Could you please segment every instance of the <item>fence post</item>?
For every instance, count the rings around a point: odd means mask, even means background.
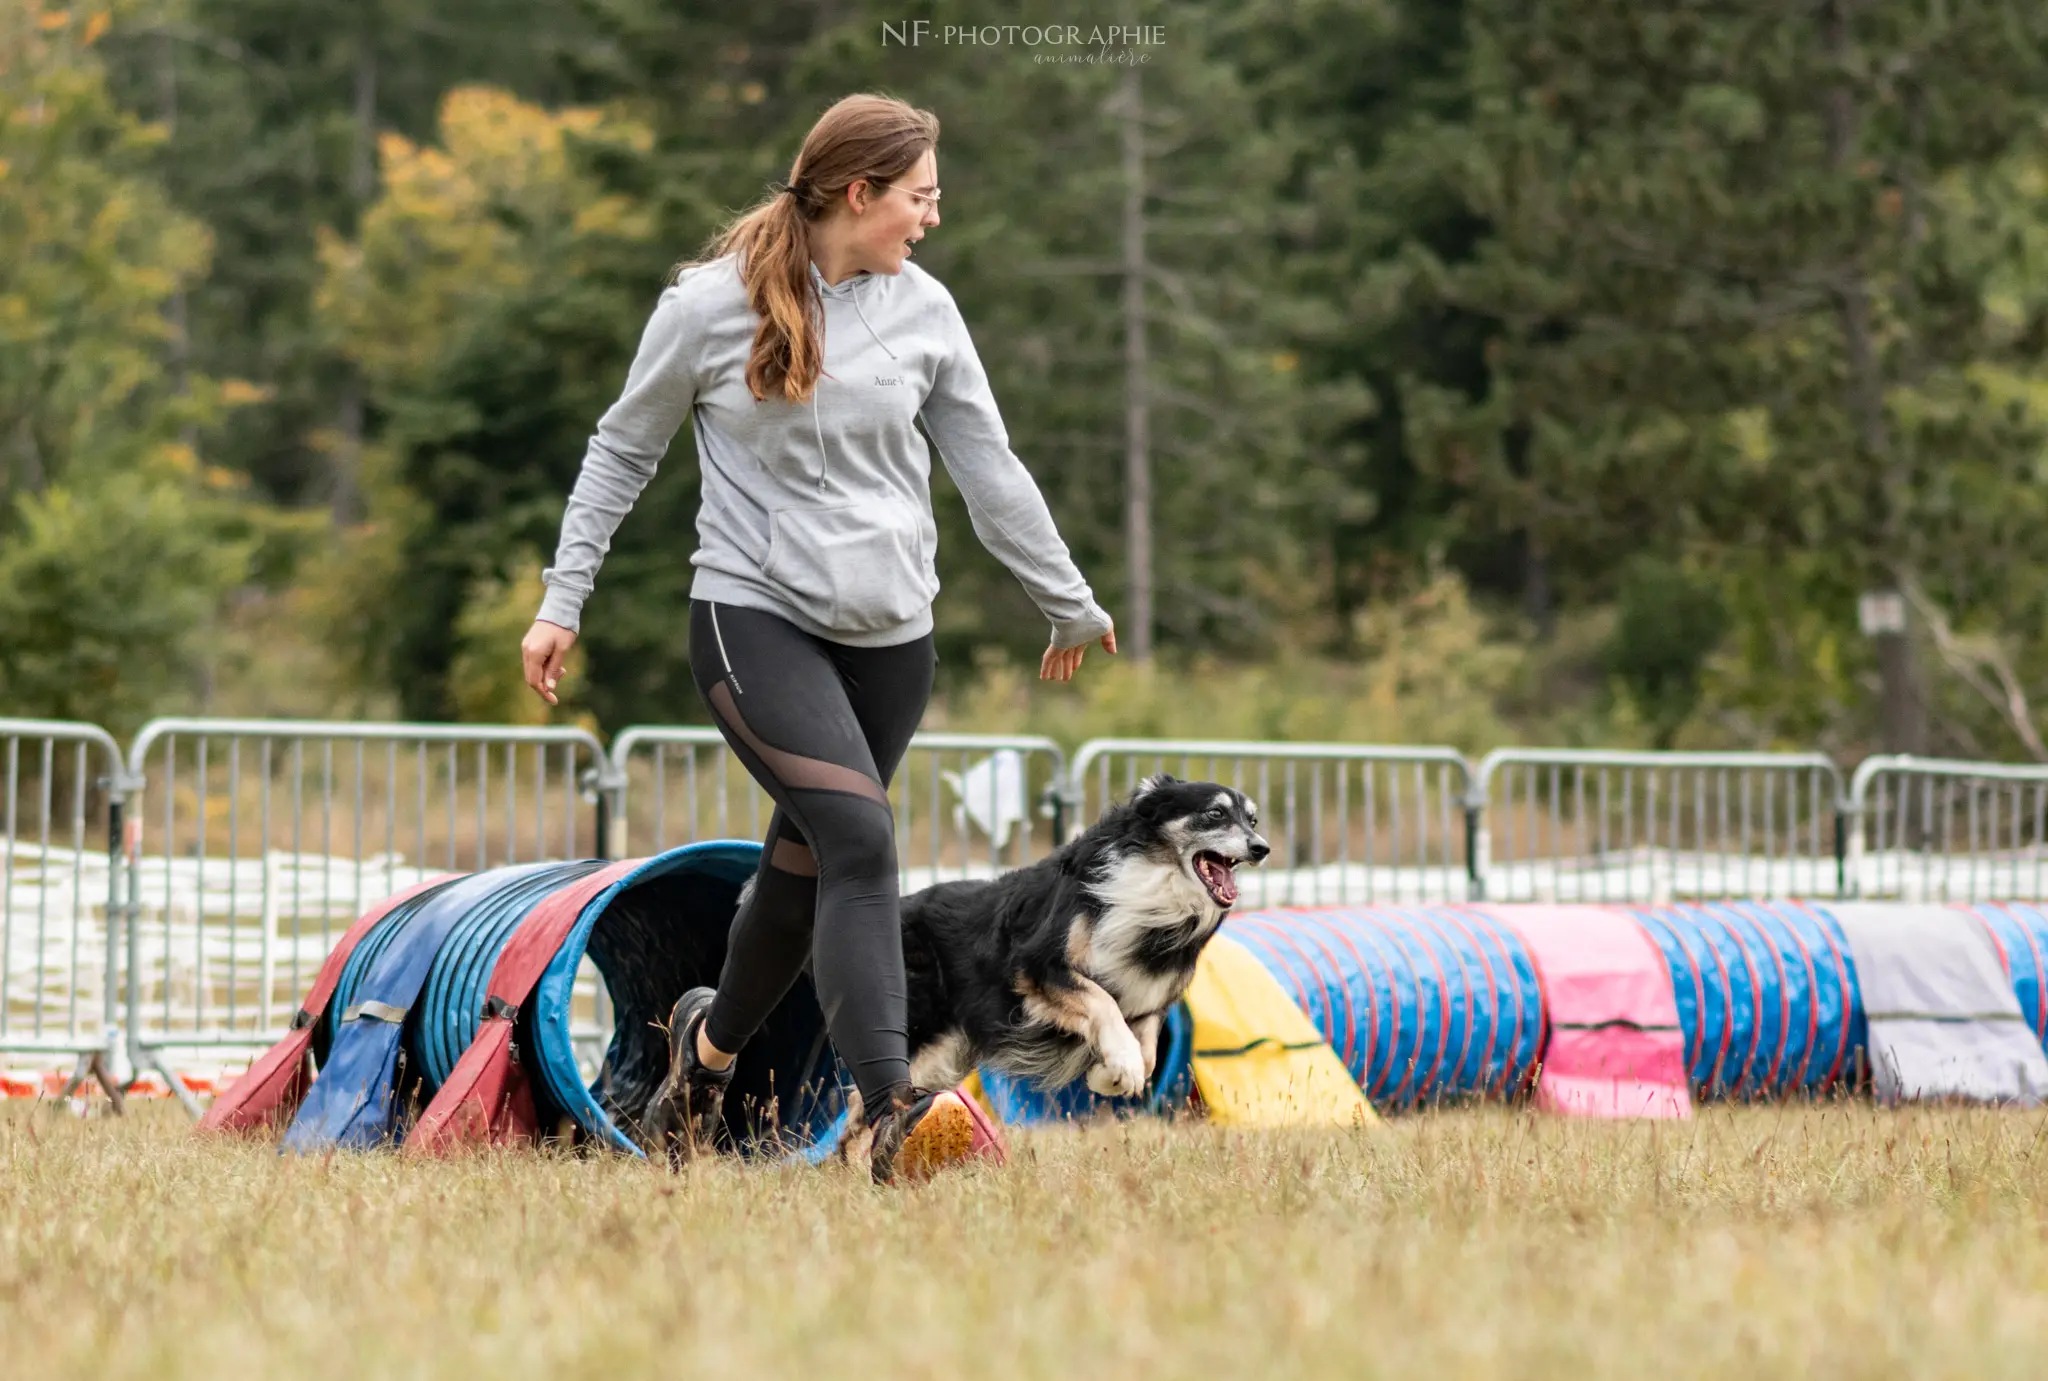
[[[627,829],[624,799],[627,779],[624,762],[615,760],[610,748],[596,755],[596,761],[584,774],[581,783],[585,799],[593,802],[595,811],[595,851],[598,858],[614,860],[626,857]]]
[[[104,945],[104,1050],[73,1075],[74,1086],[88,1073],[97,1079],[117,1114],[125,1113],[125,1083],[114,1062],[129,1057],[127,1033],[133,1029],[132,1002],[123,998],[134,991],[133,942],[127,899],[128,827],[126,807],[130,791],[140,784],[131,780],[126,764],[117,753],[110,775],[101,781],[108,794],[108,883]],[[127,1078],[132,1079],[135,1073],[131,1058]]]
[[[140,834],[126,822],[126,811],[118,845],[121,862],[114,872],[119,881],[125,1000],[123,1027],[128,1081],[138,1081],[145,1063],[141,1044],[140,939]],[[117,768],[126,781],[125,801],[136,803],[138,822],[145,779],[129,766],[135,758],[131,748],[130,759]],[[109,948],[116,942],[110,930]]]
[[[1487,803],[1486,785],[1483,775],[1468,768],[1468,793],[1464,802],[1465,820],[1465,838],[1469,901],[1486,901],[1489,841],[1484,817]]]
[[[1860,866],[1861,841],[1861,801],[1842,797],[1837,802],[1835,826],[1836,839],[1837,897],[1842,900],[1854,899],[1858,895],[1860,867],[1852,867],[1852,853]]]
[[[1070,832],[1077,834],[1081,827],[1081,796],[1071,764],[1063,761],[1056,766],[1053,780],[1048,786],[1046,795],[1051,814],[1052,848],[1057,849],[1070,841]]]
[[[163,1080],[169,1093],[195,1122],[204,1114],[197,1098],[160,1052],[147,1046],[141,1039],[142,1025],[140,981],[141,963],[141,914],[140,891],[141,845],[140,831],[129,832],[124,817],[123,850],[127,882],[125,911],[127,991],[126,1039],[131,1081],[138,1080],[145,1070],[154,1070]],[[147,726],[130,747],[129,761],[122,767],[127,797],[139,806],[146,787],[146,774],[141,770],[149,745]]]

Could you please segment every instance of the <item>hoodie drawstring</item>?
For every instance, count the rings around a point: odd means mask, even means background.
[[[861,280],[855,280],[844,296],[844,300],[850,301],[863,325],[893,362],[899,358],[866,318],[860,302]],[[814,429],[820,446],[820,467],[817,478],[817,487],[822,491],[825,485],[826,450],[818,408],[818,396],[821,391],[824,376],[821,368],[821,375],[813,390],[813,409]],[[813,275],[821,289],[820,296],[824,298],[822,276],[813,264]]]
[[[860,304],[857,288],[850,296],[857,313],[870,334],[892,360],[899,359],[886,343],[879,335],[868,321]]]
[[[822,375],[813,387],[813,407],[814,427],[820,447],[820,467],[817,478],[817,487],[821,492],[825,486],[826,454],[825,445],[818,413],[818,395],[822,389],[823,379]]]

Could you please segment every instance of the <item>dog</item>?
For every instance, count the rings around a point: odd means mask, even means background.
[[[905,897],[902,906],[911,1083],[931,1091],[953,1088],[980,1064],[1054,1090],[1082,1077],[1098,1095],[1130,1097],[1142,1094],[1153,1076],[1163,1015],[1186,993],[1201,953],[1239,898],[1236,868],[1261,863],[1271,850],[1258,831],[1258,805],[1233,787],[1159,774],[1142,780],[1129,799],[1044,859],[989,880],[942,882]],[[870,1129],[855,1091],[841,1156],[853,1159]],[[664,1129],[673,1119],[658,1092],[643,1122]],[[739,893],[743,907],[753,884],[751,877]]]
[[[1128,800],[1112,806],[1098,822],[1040,861],[989,880],[943,882],[910,895],[903,902],[903,941],[908,982],[911,1081],[924,1089],[950,1088],[981,1064],[1052,1090],[1082,1076],[1098,1095],[1130,1097],[1142,1093],[1154,1073],[1161,1022],[1193,979],[1198,958],[1240,896],[1235,869],[1262,862],[1271,850],[1258,831],[1258,805],[1233,787],[1159,774],[1143,780]]]

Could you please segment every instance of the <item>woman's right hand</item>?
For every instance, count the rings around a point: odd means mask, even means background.
[[[527,684],[551,706],[559,703],[554,689],[562,673],[566,656],[577,640],[575,631],[544,620],[536,620],[522,641],[521,650]]]

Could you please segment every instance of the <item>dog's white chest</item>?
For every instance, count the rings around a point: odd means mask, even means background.
[[[1211,918],[1218,911],[1204,888],[1180,868],[1140,857],[1122,859],[1090,888],[1104,908],[1097,924],[1099,937],[1183,925],[1189,917]]]
[[[1222,915],[1202,887],[1177,868],[1134,857],[1111,870],[1093,889],[1105,907],[1095,920],[1087,964],[1091,973],[1116,999],[1120,1010],[1129,1018],[1159,1013],[1180,997],[1191,974],[1188,965],[1167,957],[1180,944],[1162,943],[1169,934],[1186,938],[1188,959],[1221,923]]]

